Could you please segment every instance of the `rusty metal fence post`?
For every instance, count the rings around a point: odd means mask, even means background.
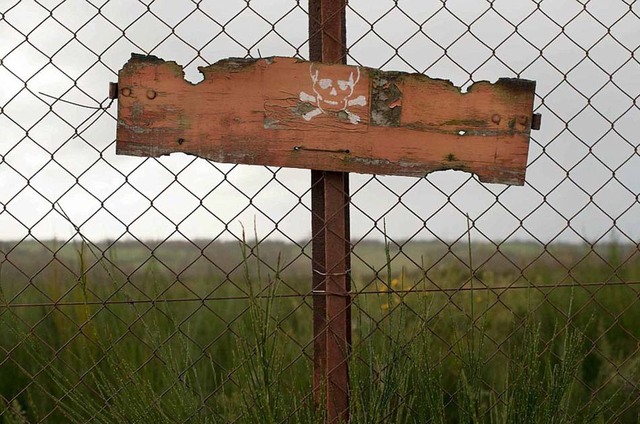
[[[349,384],[348,361],[351,338],[350,311],[350,258],[349,205],[349,177],[347,173],[311,170],[312,194],[312,259],[313,273],[312,286],[314,295],[313,303],[314,359],[314,398],[318,408],[323,404],[327,422],[349,422]],[[309,0],[309,47],[310,60],[331,63],[346,63],[346,0]]]

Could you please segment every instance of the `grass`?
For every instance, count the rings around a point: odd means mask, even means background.
[[[75,423],[152,422],[237,423],[322,422],[323,417],[313,406],[311,394],[312,361],[310,297],[290,296],[310,291],[309,261],[304,248],[282,242],[193,244],[173,242],[147,246],[133,242],[93,245],[82,243],[67,244],[27,242],[0,244],[0,397],[0,423]],[[492,245],[458,243],[453,246],[426,242],[396,244],[389,242],[357,244],[352,265],[354,288],[372,293],[355,297],[353,307],[353,351],[350,359],[353,423],[638,423],[640,313],[636,286],[615,284],[640,280],[640,259],[636,247],[616,244],[594,246],[550,245],[547,251],[532,243],[504,243],[498,252]],[[555,288],[560,284],[582,284],[582,287]]]

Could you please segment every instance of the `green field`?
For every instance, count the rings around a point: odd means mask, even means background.
[[[290,243],[186,242],[145,243],[130,241],[97,244],[24,241],[0,243],[0,423],[131,423],[322,422],[311,401],[312,354],[309,244]],[[350,361],[353,423],[640,423],[640,252],[637,246],[615,243],[588,245],[509,243],[500,245],[428,242],[391,243],[363,242],[356,244],[352,260],[353,291],[353,349]]]

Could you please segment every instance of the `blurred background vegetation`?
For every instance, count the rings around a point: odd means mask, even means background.
[[[145,243],[130,241],[95,243],[0,242],[2,257],[0,272],[0,387],[2,423],[62,422],[322,422],[312,405],[311,382],[313,357],[309,245],[277,242]],[[413,242],[403,243],[366,242],[355,246],[353,256],[353,345],[351,369],[353,422],[463,423],[638,422],[640,310],[637,306],[640,263],[636,246],[614,243],[598,245],[553,244],[544,248],[534,243],[480,244]]]

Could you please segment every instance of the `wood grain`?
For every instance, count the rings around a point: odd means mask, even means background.
[[[433,171],[451,169],[473,172],[484,182],[523,185],[525,177],[535,84],[532,80],[500,79],[495,83],[477,82],[464,94],[449,81],[433,79],[420,74],[411,74],[342,65],[325,65],[289,58],[277,57],[254,60],[227,59],[201,69],[205,80],[195,85],[186,81],[181,65],[151,56],[134,55],[119,73],[117,153],[138,156],[159,156],[179,151],[219,162],[265,165],[359,173],[422,176]]]

